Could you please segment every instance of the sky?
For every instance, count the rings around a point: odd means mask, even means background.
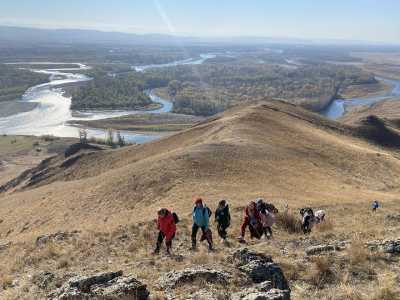
[[[247,36],[314,39],[332,39],[400,43],[400,0],[0,0],[0,25],[21,26],[48,28],[76,28],[137,33],[164,33],[191,36]]]

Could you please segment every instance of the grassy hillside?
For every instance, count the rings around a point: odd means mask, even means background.
[[[261,196],[273,202],[281,212],[288,206],[288,213],[298,219],[298,209],[307,205],[326,210],[329,221],[306,238],[299,233],[288,230],[282,222],[274,226],[275,238],[271,241],[251,241],[249,246],[272,255],[282,266],[290,282],[294,299],[396,299],[379,297],[398,293],[398,259],[377,256],[358,246],[370,240],[397,237],[398,224],[384,225],[384,212],[398,211],[400,162],[397,148],[390,147],[361,133],[360,128],[331,121],[292,105],[277,101],[237,107],[189,129],[158,141],[111,151],[87,152],[68,158],[58,157],[49,168],[41,170],[39,177],[28,178],[20,183],[18,192],[9,191],[0,195],[1,238],[4,242],[12,241],[13,245],[6,251],[0,252],[0,278],[19,278],[29,290],[33,284],[26,276],[42,270],[50,270],[63,277],[69,272],[77,273],[121,269],[134,274],[162,298],[163,291],[156,287],[159,274],[172,269],[181,269],[189,265],[206,264],[223,267],[229,252],[241,246],[232,238],[238,236],[243,208],[249,201]],[[221,197],[229,200],[233,216],[230,245],[225,246],[217,242],[215,254],[208,254],[202,249],[197,253],[188,253],[189,241],[190,215],[194,197],[200,195],[214,210]],[[164,206],[175,210],[183,220],[179,226],[179,235],[174,250],[182,259],[158,259],[149,255],[156,232],[153,221],[157,208]],[[345,251],[311,259],[303,253],[305,248],[313,244],[351,241],[351,246]],[[77,231],[71,239],[41,248],[35,247],[34,242],[39,235],[60,231]],[[370,212],[370,202],[378,198],[383,204],[383,209],[373,216]],[[18,288],[9,291],[10,296],[17,291],[23,296],[30,295]],[[35,290],[36,295],[43,295],[44,291]],[[181,296],[188,295],[183,286]],[[373,130],[370,125],[364,130]]]

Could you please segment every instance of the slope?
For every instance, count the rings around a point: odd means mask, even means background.
[[[294,208],[306,205],[317,205],[327,207],[364,205],[376,197],[389,201],[398,198],[400,164],[396,148],[383,146],[359,136],[358,129],[331,121],[292,105],[277,101],[269,101],[258,104],[237,107],[187,130],[161,140],[142,145],[129,147],[118,150],[83,153],[66,166],[59,157],[59,165],[53,165],[50,173],[41,180],[17,191],[0,194],[1,238],[30,239],[34,236],[58,230],[110,230],[124,224],[132,224],[153,219],[156,209],[161,206],[173,207],[182,217],[190,214],[193,196],[202,195],[213,208],[221,198],[227,198],[235,209],[242,207],[251,199],[262,196],[282,207],[286,204]]]

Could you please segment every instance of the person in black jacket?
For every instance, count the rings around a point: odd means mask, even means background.
[[[218,225],[217,226],[219,236],[224,240],[226,240],[227,236],[227,229],[230,225],[231,215],[230,217],[229,207],[226,200],[221,200],[219,203],[218,207],[215,212],[215,221],[216,221]]]

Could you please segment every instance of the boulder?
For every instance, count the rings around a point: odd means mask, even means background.
[[[48,272],[44,271],[46,272],[41,272],[37,274],[34,275],[32,279],[32,282],[41,289],[47,289],[52,283],[55,279],[55,274]]]
[[[261,283],[265,281],[271,282],[273,288],[284,290],[289,290],[289,286],[287,281],[279,265],[273,262],[271,257],[266,255],[249,250],[246,248],[238,250],[233,253],[233,260],[237,262],[237,266],[242,272],[246,273],[251,280],[255,283]]]
[[[250,289],[233,295],[232,295],[231,299],[234,300],[290,300],[290,292],[289,290],[269,289],[271,290],[265,292],[261,291],[257,291],[256,289]]]
[[[66,232],[60,232],[62,231],[53,234],[45,235],[38,236],[36,240],[36,246],[41,246],[49,242],[60,241],[68,240],[69,239],[77,236],[79,232],[78,231]]]
[[[394,254],[400,254],[400,239],[398,240],[390,240],[386,242],[383,249],[385,253]]]
[[[331,244],[324,244],[313,246],[308,247],[305,251],[307,256],[313,255],[317,255],[324,252],[331,252],[344,250],[348,242],[344,241],[342,242],[338,242]]]
[[[400,239],[396,239],[398,240],[377,240],[368,242],[367,245],[368,248],[373,251],[379,251],[385,253],[397,255],[400,254]]]
[[[11,242],[6,243],[0,244],[0,251],[3,251],[7,249],[11,246]]]
[[[391,213],[393,214],[388,214],[385,216],[385,220],[389,222],[400,222],[400,214],[396,213]]]
[[[272,257],[254,251],[247,248],[243,248],[238,250],[233,253],[233,260],[240,265],[244,265],[252,261],[259,260],[257,261],[269,262],[273,262]]]
[[[196,268],[188,268],[181,271],[172,271],[165,274],[160,277],[159,281],[159,285],[163,288],[173,288],[179,285],[190,283],[192,283],[197,280],[202,280],[211,283],[215,283],[219,284],[224,285],[228,284],[228,281],[231,277],[231,275],[223,271],[202,267],[198,267]]]
[[[110,299],[143,300],[148,299],[149,293],[146,286],[137,280],[132,276],[123,276],[122,270],[117,272],[102,273],[91,276],[77,276],[70,279],[60,288],[55,291],[48,296],[48,299],[59,300],[75,300],[98,299]]]

